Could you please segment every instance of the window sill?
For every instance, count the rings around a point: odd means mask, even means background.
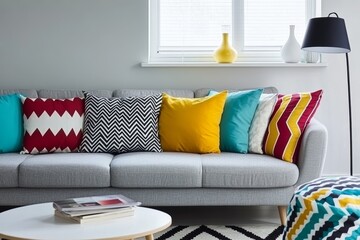
[[[141,67],[272,67],[270,68],[276,67],[295,68],[322,67],[326,67],[329,65],[325,62],[317,63],[295,63],[273,62],[245,62],[225,63],[221,63],[223,64],[212,62],[143,62],[142,64],[141,62]]]

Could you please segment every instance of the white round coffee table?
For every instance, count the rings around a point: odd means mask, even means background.
[[[61,240],[66,239],[115,239],[124,240],[144,237],[148,240],[153,240],[153,234],[165,229],[171,225],[171,216],[158,210],[141,207],[135,208],[134,216],[108,220],[102,220],[95,222],[80,224],[71,222],[54,216],[54,210],[51,203],[43,203],[16,208],[0,213],[0,238],[13,239],[48,239],[57,239]]]

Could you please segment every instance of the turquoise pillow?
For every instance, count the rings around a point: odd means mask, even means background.
[[[247,153],[248,149],[248,137],[249,131],[251,124],[253,118],[261,95],[264,89],[254,89],[256,90],[241,91],[237,92],[229,93],[226,100],[224,108],[220,125],[220,150],[226,152],[230,152]],[[213,95],[217,93],[216,91],[210,91],[208,95]]]
[[[13,94],[7,95],[0,96],[0,153],[13,152],[20,151],[22,147],[23,135],[23,122],[22,105],[21,100],[19,94]]]

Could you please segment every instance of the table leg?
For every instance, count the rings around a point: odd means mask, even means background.
[[[151,234],[146,236],[145,235],[146,240],[154,240],[153,234]]]
[[[287,206],[278,206],[279,216],[280,214],[280,220],[282,225],[286,226],[287,216]]]

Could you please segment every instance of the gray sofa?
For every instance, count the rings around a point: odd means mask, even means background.
[[[142,202],[145,206],[186,206],[265,205],[286,206],[297,186],[320,176],[324,162],[327,145],[327,129],[319,122],[313,119],[302,137],[301,148],[297,165],[283,161],[267,155],[229,153],[225,152],[218,154],[197,154],[173,152],[154,153],[150,152],[138,152],[115,155],[103,153],[57,153],[33,155],[24,155],[16,153],[10,153],[0,154],[0,206],[15,206],[56,200],[73,197],[120,193]],[[173,96],[190,97],[201,97],[207,95],[209,89],[189,90],[135,90],[123,89],[114,91],[102,90],[88,91],[98,96],[115,97],[140,96],[162,92],[166,92]],[[0,90],[0,95],[17,92],[30,97],[57,98],[65,98],[77,96],[82,96],[82,91],[72,90]],[[276,92],[275,88],[266,88],[264,92]]]

